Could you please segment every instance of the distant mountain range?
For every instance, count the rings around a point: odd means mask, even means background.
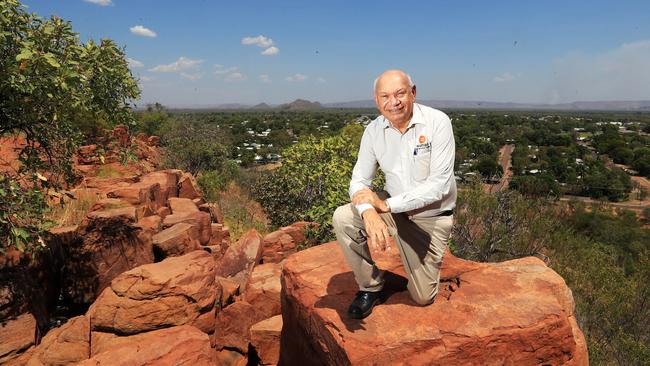
[[[564,110],[568,111],[593,110],[632,111],[646,111],[650,112],[650,100],[642,101],[582,101],[570,103],[554,104],[513,103],[478,101],[435,100],[419,100],[418,103],[441,109],[497,109],[542,110]],[[363,100],[357,101],[325,104],[325,108],[374,108],[375,104],[373,100]]]
[[[433,100],[418,100],[419,103],[440,109],[484,109],[507,110],[548,110],[571,111],[629,111],[650,112],[650,100],[638,101],[580,101],[571,103],[551,104],[519,103],[479,101]],[[271,105],[264,103],[253,105],[234,103],[211,106],[186,106],[172,109],[192,109],[215,110],[225,109],[286,110],[290,111],[299,110],[352,108],[361,108],[365,109],[376,108],[374,100],[364,100],[322,104],[316,101],[310,101],[302,99],[297,99],[292,102],[279,105]]]

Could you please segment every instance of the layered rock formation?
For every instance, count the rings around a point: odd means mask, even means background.
[[[460,260],[447,253],[442,272],[442,289],[432,306],[418,307],[409,297],[398,263],[386,273],[387,283],[385,290],[387,301],[377,307],[369,317],[360,321],[347,318],[346,311],[358,288],[337,244],[329,243],[297,253],[285,262],[282,280],[282,305],[284,326],[282,332],[281,363],[288,365],[315,364],[330,365],[377,365],[384,364],[431,365],[588,365],[588,359],[584,337],[575,320],[573,298],[563,279],[540,260],[532,257],[498,263],[477,263]]]

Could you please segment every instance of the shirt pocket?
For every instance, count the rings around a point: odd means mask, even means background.
[[[431,152],[426,152],[428,153],[423,153],[419,154],[414,157],[414,179],[417,181],[421,181],[426,179],[429,175],[430,170],[430,166]]]

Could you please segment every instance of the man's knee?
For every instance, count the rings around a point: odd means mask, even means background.
[[[438,285],[432,288],[425,291],[409,291],[411,297],[415,303],[421,306],[425,306],[433,303],[438,292]]]
[[[345,204],[347,205],[340,206],[335,210],[332,219],[332,224],[335,229],[342,227],[349,223],[352,217],[351,208],[349,204]]]

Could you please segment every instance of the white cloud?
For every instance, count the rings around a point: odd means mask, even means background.
[[[260,80],[265,83],[270,83],[271,81],[268,74],[262,74],[260,75],[259,76]]]
[[[547,96],[550,102],[563,102],[585,100],[647,100],[650,95],[650,61],[650,40],[643,40],[638,42],[625,43],[617,47],[598,54],[587,54],[583,52],[572,52],[554,61],[553,68],[553,78],[551,79]]]
[[[322,77],[318,77],[316,80],[316,82],[321,84],[326,83],[326,80]]]
[[[228,67],[218,64],[214,64],[215,69],[214,72],[220,80],[222,77],[224,81],[238,81],[245,80],[246,76],[242,73],[239,70],[237,66]]]
[[[134,59],[130,58],[127,58],[127,62],[130,68],[139,68],[144,67],[144,65],[141,61]]]
[[[141,25],[137,25],[130,28],[131,33],[141,36],[154,38],[158,35],[153,31]]]
[[[242,38],[241,43],[243,45],[255,45],[262,48],[267,48],[272,47],[274,43],[272,39],[264,36],[260,35],[256,37],[246,37]]]
[[[112,0],[83,0],[83,1],[101,6],[106,6],[113,5]]]
[[[230,67],[226,68],[222,65],[217,65],[219,64],[215,65],[215,69],[214,73],[218,75],[226,75],[233,72],[238,70],[238,67]]]
[[[195,60],[181,56],[178,60],[170,64],[163,65],[159,65],[155,67],[147,70],[153,72],[176,72],[193,68],[201,64],[204,60]]]
[[[307,79],[308,78],[306,75],[298,73],[294,74],[294,75],[286,77],[286,80],[290,82],[301,82]]]
[[[224,80],[232,82],[233,81],[239,81],[244,80],[247,78],[241,72],[235,71],[237,72],[233,72],[227,75],[226,76]]]
[[[146,82],[154,81],[155,79],[154,77],[142,76],[138,79],[141,81]]]
[[[515,75],[509,72],[506,72],[502,74],[494,77],[493,80],[495,82],[509,82],[515,80],[518,76]]]
[[[259,54],[266,56],[271,56],[275,55],[279,53],[279,48],[274,46],[274,42],[272,39],[262,35],[254,37],[246,37],[242,38],[241,43],[243,45],[254,45],[265,49]]]
[[[182,78],[192,81],[200,80],[203,76],[203,74],[202,73],[198,73],[190,74],[184,72],[180,72],[182,73],[180,74]]]
[[[273,46],[270,47],[261,52],[261,55],[270,56],[275,55],[279,53],[279,49],[277,47]]]

